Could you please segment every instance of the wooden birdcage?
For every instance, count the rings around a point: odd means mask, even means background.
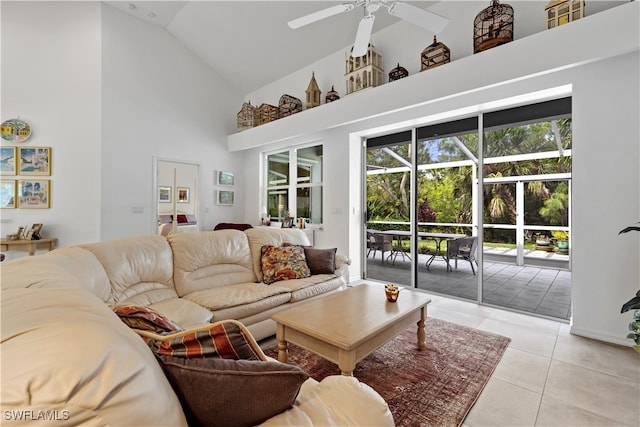
[[[448,47],[442,43],[437,41],[437,39],[434,34],[433,43],[424,49],[421,54],[421,71],[436,67],[450,62],[450,51]]]
[[[347,52],[345,64],[346,68],[345,81],[346,79],[346,94],[348,95],[354,92],[368,88],[379,86],[384,84],[383,59],[382,53],[375,48],[372,44],[369,44],[366,54],[360,57],[355,58],[351,56],[351,52]]]
[[[391,82],[408,76],[409,72],[403,67],[398,63],[396,67],[389,72],[389,82]]]
[[[514,27],[514,12],[512,7],[507,4],[500,4],[498,0],[492,0],[491,5],[479,13],[474,20],[474,33],[473,37],[474,47],[474,54],[494,47],[500,45],[513,41]]]
[[[279,117],[282,118],[302,111],[303,108],[301,100],[289,95],[285,94],[280,97],[279,103]]]
[[[321,104],[321,92],[315,78],[315,73],[312,73],[312,77],[306,91],[306,108],[308,109],[313,108]]]
[[[241,108],[237,115],[237,131],[240,131],[255,127],[255,107],[249,102],[244,102]]]
[[[549,29],[577,20],[584,17],[585,4],[584,0],[554,0],[549,2],[545,8],[546,22],[546,28]]]
[[[268,104],[264,103],[255,109],[255,126],[257,126],[277,120],[279,117],[279,111],[278,107]]]
[[[331,88],[331,89],[327,94],[325,98],[325,103],[329,103],[340,99],[340,97],[337,91],[335,91],[333,84]]]

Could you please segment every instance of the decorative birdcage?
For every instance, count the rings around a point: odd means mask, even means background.
[[[340,99],[339,93],[336,91],[335,90],[333,84],[331,88],[331,89],[327,94],[325,98],[325,103],[329,103]]]
[[[424,49],[421,54],[421,71],[436,67],[450,62],[450,51],[448,47],[442,43],[437,41],[437,39],[434,34],[433,43]]]
[[[355,58],[351,56],[351,52],[347,52],[345,64],[346,68],[345,78],[346,82],[346,94],[348,95],[354,92],[368,88],[379,86],[384,84],[383,58],[382,53],[375,48],[372,44],[369,44],[366,54],[360,57]]]
[[[507,4],[500,4],[498,0],[492,0],[491,5],[479,13],[474,20],[474,34],[473,38],[474,46],[474,54],[494,47],[500,45],[513,41],[514,27],[514,12],[512,7]]]
[[[264,103],[255,109],[255,126],[257,126],[277,120],[279,117],[279,111],[278,107],[268,104]]]
[[[546,24],[547,30],[576,20],[584,17],[585,4],[584,0],[554,0],[549,2],[545,8]]]
[[[237,130],[242,131],[251,128],[255,127],[255,107],[249,102],[244,102],[241,108],[237,115]]]
[[[409,72],[403,67],[398,63],[396,67],[389,72],[389,82],[391,82],[408,76]]]
[[[321,91],[319,87],[315,78],[315,73],[312,73],[312,77],[306,91],[306,108],[308,109],[313,108],[321,104]]]
[[[279,117],[282,118],[299,112],[303,109],[301,100],[289,95],[285,94],[280,97],[279,103]]]

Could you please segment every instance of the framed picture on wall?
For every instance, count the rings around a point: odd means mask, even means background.
[[[169,203],[172,201],[171,198],[171,187],[161,186],[160,186],[158,190],[158,201],[161,203]]]
[[[0,180],[0,208],[16,208],[16,180]]]
[[[50,207],[50,180],[18,180],[18,208],[46,209]]]
[[[177,202],[180,203],[189,203],[190,198],[189,195],[190,189],[186,187],[177,187]]]
[[[16,175],[16,147],[0,147],[0,175]]]
[[[224,190],[219,190],[217,193],[217,204],[220,205],[234,205],[234,191]]]
[[[218,171],[217,176],[217,184],[221,186],[233,186],[235,183],[235,176],[233,172]]]
[[[40,175],[47,176],[51,175],[51,147],[18,147],[19,167],[19,175]]]

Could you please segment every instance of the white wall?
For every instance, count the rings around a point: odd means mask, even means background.
[[[99,2],[65,3],[41,2],[2,2],[0,4],[2,25],[1,38],[2,55],[1,104],[0,117],[4,120],[18,116],[31,124],[33,136],[20,146],[46,146],[52,148],[52,173],[50,177],[37,177],[51,179],[51,209],[2,209],[1,236],[17,231],[20,225],[44,223],[42,237],[57,237],[59,246],[98,240],[100,236],[101,172],[101,61],[100,6]],[[9,257],[21,255],[17,253],[8,253]],[[3,176],[3,179],[19,178]]]
[[[560,28],[503,49],[495,49],[425,73],[431,75],[417,76],[374,89],[368,94],[349,96],[334,107],[343,115],[327,113],[334,106],[328,105],[228,137],[230,146],[245,144],[245,137],[264,146],[245,150],[247,182],[262,182],[259,168],[260,152],[316,140],[325,144],[325,192],[324,229],[316,234],[316,244],[320,247],[334,246],[352,258],[351,277],[358,278],[360,274],[362,237],[360,233],[362,218],[358,171],[361,166],[359,136],[418,124],[442,121],[475,111],[498,108],[495,103],[505,99],[504,106],[526,103],[521,96],[550,97],[542,91],[555,90],[556,96],[570,93],[573,97],[572,267],[573,271],[573,310],[572,329],[573,333],[630,346],[630,341],[625,339],[630,314],[620,315],[620,306],[635,294],[640,280],[638,261],[640,253],[637,235],[617,236],[618,230],[640,220],[640,173],[638,169],[640,132],[638,125],[640,110],[637,4],[628,4],[616,14],[634,16],[627,27],[616,28],[617,37],[631,43],[612,57],[606,57],[598,50],[587,60],[570,58],[577,49],[566,50],[557,45],[552,48],[553,34],[561,34],[574,41],[586,39],[571,33],[578,28],[596,36],[598,25],[592,28],[586,19],[580,26]],[[262,187],[247,188],[245,218],[257,215]],[[278,83],[263,89],[259,93],[275,93],[282,89]],[[291,80],[304,81],[308,69],[291,75]],[[426,90],[422,102],[415,102],[422,87]],[[384,112],[385,106],[393,105],[393,111]],[[410,101],[401,109],[402,98]],[[319,130],[318,122],[327,130]],[[304,133],[305,126],[313,131]],[[560,60],[553,66],[554,57]],[[566,58],[566,65],[558,66]],[[433,86],[422,86],[430,81]],[[586,49],[593,44],[585,42]]]

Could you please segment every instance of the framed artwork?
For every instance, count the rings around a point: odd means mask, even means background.
[[[189,203],[190,198],[189,197],[189,193],[190,189],[185,187],[177,187],[177,202],[180,203]]]
[[[19,166],[19,175],[40,175],[47,176],[51,175],[51,147],[18,147]]]
[[[234,191],[224,190],[219,190],[217,193],[217,204],[220,205],[234,205]]]
[[[18,208],[46,209],[50,207],[50,180],[18,180]]]
[[[161,186],[158,189],[158,201],[161,203],[169,203],[172,201],[171,198],[171,187]]]
[[[218,171],[217,176],[217,184],[223,186],[233,186],[235,183],[235,176],[233,172]]]
[[[0,208],[16,208],[16,180],[0,180]]]
[[[17,147],[0,147],[0,175],[16,175],[16,155]]]

